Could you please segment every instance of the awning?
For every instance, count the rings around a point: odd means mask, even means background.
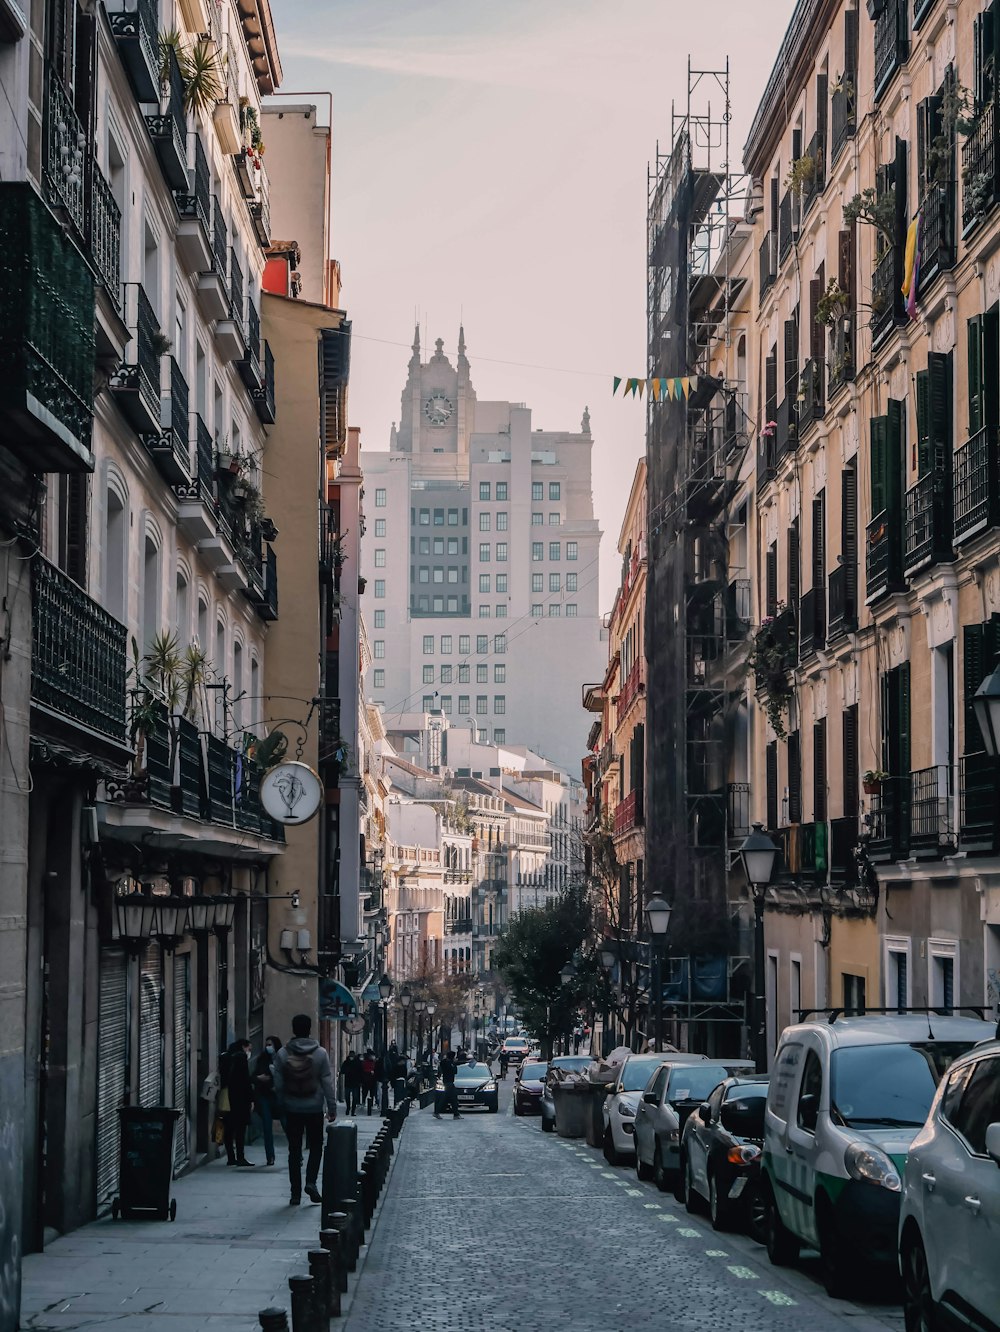
[[[356,1002],[348,989],[340,982],[330,979],[321,979],[319,985],[319,1015],[321,1019],[339,1021],[355,1015],[357,1011]]]

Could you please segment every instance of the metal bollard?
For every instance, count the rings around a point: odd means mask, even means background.
[[[326,1332],[327,1318],[321,1324],[317,1305],[315,1283],[313,1277],[300,1275],[289,1277],[288,1282],[291,1294],[292,1332]]]
[[[340,1314],[340,1293],[333,1279],[331,1255],[324,1247],[317,1250],[310,1250],[307,1255],[310,1273],[314,1280],[315,1298],[322,1322],[324,1317],[328,1325],[330,1317]]]
[[[352,1121],[329,1124],[326,1129],[326,1141],[323,1159],[322,1189],[323,1203],[321,1216],[323,1228],[328,1227],[330,1214],[337,1198],[356,1196],[357,1144],[357,1124]]]
[[[342,1213],[336,1213],[334,1217],[334,1227],[320,1232],[320,1244],[330,1253],[332,1284],[338,1294],[348,1290],[348,1280],[345,1259],[345,1243],[341,1228],[346,1227],[347,1217]]]
[[[277,1308],[270,1308],[259,1311],[258,1316],[259,1323],[264,1332],[288,1332],[288,1323],[285,1311]]]
[[[338,1199],[337,1204],[337,1214],[344,1214],[345,1222],[341,1232],[344,1249],[344,1256],[346,1271],[351,1272],[356,1271],[358,1251],[360,1247],[356,1222],[358,1210],[358,1203],[353,1199]]]
[[[374,1210],[374,1172],[367,1159],[362,1173],[361,1202],[363,1210],[365,1229],[369,1227]]]

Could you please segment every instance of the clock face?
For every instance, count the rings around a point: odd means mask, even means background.
[[[438,427],[446,425],[454,409],[452,402],[443,394],[432,394],[425,404],[425,414],[430,424]]]

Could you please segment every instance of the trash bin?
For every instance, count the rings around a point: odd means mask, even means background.
[[[602,1147],[604,1132],[603,1106],[610,1087],[609,1083],[587,1083],[588,1103],[586,1113],[586,1139],[589,1146]]]
[[[586,1133],[590,1100],[588,1084],[582,1083],[563,1083],[555,1082],[552,1087],[555,1115],[555,1130],[558,1135],[565,1138],[583,1138]]]
[[[174,1220],[176,1215],[176,1201],[170,1198],[172,1175],[174,1127],[181,1111],[168,1107],[121,1106],[119,1110],[120,1124],[120,1160],[119,1193],[112,1201],[112,1218]]]

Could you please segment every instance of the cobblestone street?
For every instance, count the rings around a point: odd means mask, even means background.
[[[633,1168],[609,1168],[599,1150],[541,1133],[538,1119],[511,1116],[509,1082],[502,1084],[500,1115],[469,1114],[460,1121],[434,1121],[429,1110],[410,1116],[393,1178],[352,1307],[347,1310],[346,1332],[410,1332],[418,1315],[423,1332],[463,1332],[467,1329],[521,1332],[526,1325],[603,1332],[654,1326],[676,1332],[771,1332],[807,1328],[812,1332],[902,1332],[903,1320],[898,1304],[858,1305],[828,1299],[807,1260],[800,1269],[773,1269],[763,1249],[744,1236],[714,1233],[706,1219],[693,1218],[650,1184],[638,1184]]]

